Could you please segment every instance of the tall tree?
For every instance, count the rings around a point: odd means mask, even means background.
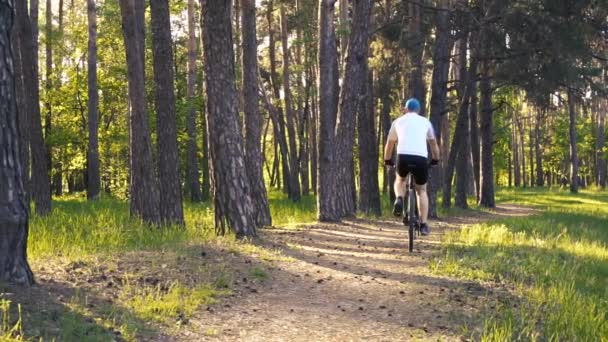
[[[187,143],[187,160],[186,190],[189,195],[192,202],[200,202],[202,199],[198,158],[197,130],[196,125],[196,109],[195,105],[196,87],[196,72],[197,50],[195,26],[195,4],[194,0],[188,0],[188,61],[187,82],[188,112],[187,123],[186,125],[188,138]]]
[[[13,0],[0,0],[0,94],[0,122],[2,127],[0,137],[0,247],[0,282],[6,281],[24,285],[30,285],[34,283],[33,275],[27,261],[28,215],[28,211],[26,206],[21,167],[20,146],[17,111],[15,97],[15,86],[10,37],[13,26]]]
[[[120,0],[124,41],[126,54],[129,89],[130,109],[129,121],[130,133],[129,140],[130,174],[129,190],[131,214],[139,217],[151,224],[160,224],[159,205],[159,197],[152,157],[152,149],[146,104],[146,99],[143,50],[143,31],[140,11],[143,10],[143,6],[135,4],[140,0]]]
[[[495,207],[494,170],[493,150],[494,144],[494,111],[492,99],[493,89],[492,90],[491,67],[492,61],[487,57],[490,53],[491,38],[484,34],[482,39],[485,58],[481,62],[481,70],[480,89],[481,99],[480,136],[481,143],[480,150],[480,188],[479,205],[484,207],[491,208]]]
[[[45,44],[45,64],[46,68],[45,79],[45,88],[46,96],[44,106],[45,113],[44,128],[44,135],[46,143],[46,147],[48,152],[48,171],[51,176],[51,183],[52,191],[55,195],[60,196],[62,191],[60,164],[58,169],[56,168],[53,162],[53,151],[50,142],[50,136],[52,128],[52,109],[53,105],[51,101],[52,97],[51,93],[54,87],[53,82],[54,75],[53,66],[53,41],[54,43],[53,16],[52,5],[51,0],[46,0],[45,17],[45,35],[46,39]]]
[[[166,0],[150,0],[152,27],[152,36],[155,88],[155,99],[157,120],[160,205],[160,217],[162,223],[184,225],[184,217],[182,203],[181,181],[179,167],[179,153],[177,143],[177,129],[174,86],[173,53],[169,5]]]
[[[29,113],[27,116],[29,120],[31,157],[32,161],[31,168],[32,178],[31,183],[32,197],[35,204],[35,210],[38,215],[47,215],[51,210],[51,200],[50,181],[47,168],[48,158],[48,154],[43,137],[40,109],[39,84],[37,62],[37,39],[34,34],[33,26],[30,20],[25,1],[16,1],[15,6],[17,35],[20,41],[20,51],[25,100],[26,105],[25,110]],[[36,4],[32,3],[32,7]]]
[[[87,198],[94,200],[99,196],[100,190],[100,173],[99,150],[99,139],[98,135],[99,125],[99,119],[98,108],[99,104],[97,78],[97,30],[96,7],[95,0],[87,0],[88,36],[88,139],[87,162]]]
[[[17,123],[18,127],[20,146],[20,157],[23,185],[25,193],[25,201],[29,213],[30,198],[31,192],[29,184],[30,176],[30,130],[28,126],[29,120],[28,115],[29,115],[23,80],[23,71],[21,57],[21,50],[20,46],[22,38],[18,25],[13,25],[13,29],[11,33],[11,38],[13,57],[15,84],[15,95],[17,107],[18,117]]]
[[[286,134],[285,122],[282,108],[279,106],[276,111],[268,108],[268,112],[277,114],[272,116],[274,132],[274,137],[280,148],[281,156],[281,161],[283,184],[283,188],[291,198],[290,186],[292,174],[290,171],[289,152]],[[280,90],[281,82],[277,71],[276,44],[276,40],[274,26],[274,0],[269,0],[267,4],[267,10],[266,14],[268,29],[268,40],[269,42],[268,49],[270,69],[270,83],[274,97],[278,102],[280,99]]]
[[[371,24],[371,11],[373,2],[369,0],[354,0],[353,5],[353,19],[351,27],[343,84],[341,88],[339,110],[335,129],[337,141],[341,142],[336,147],[339,173],[337,183],[336,195],[340,204],[338,214],[341,218],[354,215],[356,211],[356,191],[354,175],[355,171],[353,151],[356,128],[356,113],[363,86],[368,80],[367,67],[366,69],[369,46],[369,32]]]
[[[608,111],[608,100],[604,99],[603,101],[603,108],[600,108],[598,112],[599,120],[598,119],[597,136],[596,150],[597,158],[597,184],[603,189],[607,188],[606,187],[607,170],[606,161],[606,111]]]
[[[265,184],[263,176],[263,158],[261,149],[262,117],[259,111],[259,100],[257,50],[256,15],[255,0],[241,0],[241,11],[243,47],[242,59],[243,73],[243,87],[245,134],[245,148],[247,152],[245,156],[245,161],[251,189],[251,197],[254,208],[255,221],[258,227],[271,225],[271,219]]]
[[[201,0],[201,6],[203,14],[203,34],[206,88],[207,94],[207,118],[213,190],[216,230],[220,233],[224,233],[226,228],[232,229],[238,238],[256,235],[256,226],[254,216],[254,209],[250,195],[250,190],[243,149],[243,140],[238,119],[237,96],[235,80],[235,73],[231,15],[232,1],[218,0]]]
[[[436,15],[436,19],[435,44],[433,54],[433,69],[431,89],[430,112],[430,120],[435,131],[435,134],[441,146],[448,143],[440,138],[443,136],[441,128],[442,117],[447,116],[448,77],[449,77],[450,58],[453,42],[451,37],[450,18],[447,1],[443,0],[439,5],[440,9]],[[429,217],[437,217],[437,193],[440,189],[442,177],[442,167],[435,167],[430,169],[429,190]],[[448,156],[442,155],[443,160]]]
[[[362,94],[362,100],[359,105],[357,121],[359,159],[359,210],[366,214],[379,216],[381,213],[381,208],[380,193],[378,179],[378,171],[379,151],[376,137],[375,102],[373,90],[374,86],[374,77],[365,60],[365,69],[368,76],[364,83]]]
[[[569,135],[570,157],[570,191],[577,194],[579,186],[579,162],[577,140],[576,122],[577,117],[576,110],[576,96],[573,89],[569,88],[567,92],[567,104],[569,116]]]
[[[282,53],[283,79],[284,113],[286,113],[287,121],[287,130],[289,138],[289,168],[290,172],[289,193],[291,199],[295,201],[299,200],[301,196],[301,190],[299,178],[299,166],[296,131],[296,122],[294,110],[292,102],[292,97],[290,83],[290,55],[288,39],[289,37],[289,31],[285,9],[285,4],[282,3],[280,7]]]
[[[318,217],[320,221],[340,221],[339,209],[335,192],[337,177],[337,158],[335,150],[335,128],[338,105],[339,87],[338,81],[339,77],[338,58],[336,43],[336,35],[334,22],[335,0],[320,0],[319,5],[319,81],[319,123],[318,150],[317,203]]]

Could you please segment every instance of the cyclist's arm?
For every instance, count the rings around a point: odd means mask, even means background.
[[[394,148],[398,141],[397,135],[394,126],[392,126],[389,132],[387,140],[384,151],[384,160],[388,160],[392,159],[393,153]]]
[[[430,146],[432,158],[434,160],[440,160],[440,152],[439,148],[432,125],[429,125],[429,129],[427,133],[427,140]]]

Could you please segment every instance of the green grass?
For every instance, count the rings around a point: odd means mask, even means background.
[[[506,217],[488,223],[473,225],[445,236],[443,254],[432,262],[431,266],[434,271],[468,279],[499,282],[512,289],[513,296],[520,298],[498,308],[486,319],[481,335],[476,337],[484,341],[534,340],[545,341],[608,341],[608,240],[608,193],[586,192],[573,196],[568,192],[533,189],[525,191],[502,190],[498,195],[498,202],[531,206],[539,210],[538,214],[530,217]]]
[[[199,286],[195,288],[191,288],[184,286],[179,283],[173,283],[167,286],[161,286],[142,288],[135,287],[128,289],[125,293],[127,299],[125,301],[130,309],[134,312],[142,319],[147,321],[152,320],[164,323],[169,323],[169,320],[185,323],[200,306],[204,304],[211,304],[215,302],[215,297],[226,293],[226,291],[219,291],[208,285]]]
[[[11,308],[11,301],[4,299],[0,299],[0,342],[10,342],[23,341],[22,323],[21,318],[21,306],[18,307],[18,318],[16,322],[12,322],[10,310]]]
[[[186,229],[171,227],[159,229],[153,228],[134,218],[129,215],[128,203],[109,198],[102,198],[95,202],[89,202],[83,197],[57,198],[53,203],[53,213],[47,217],[42,218],[34,216],[30,222],[30,230],[28,242],[28,254],[33,261],[51,257],[62,257],[68,259],[78,259],[93,255],[110,255],[117,252],[145,250],[156,250],[164,248],[175,248],[186,243],[200,243],[207,242],[215,238],[213,226],[213,212],[208,203],[198,204],[186,203],[185,208]],[[316,220],[316,203],[314,196],[304,196],[301,201],[296,203],[285,199],[285,194],[273,191],[269,199],[274,225],[280,226],[310,223]]]

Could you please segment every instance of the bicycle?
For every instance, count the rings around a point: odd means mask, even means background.
[[[406,192],[402,212],[403,222],[404,226],[408,226],[408,249],[411,254],[413,252],[414,240],[421,235],[421,226],[417,204],[417,196],[415,186],[415,181],[412,172],[408,172],[406,176]],[[408,165],[410,169],[416,167],[416,165]],[[397,172],[396,167],[392,167],[393,172]],[[435,164],[429,164],[430,168]]]
[[[413,251],[414,241],[416,237],[421,235],[419,215],[418,217],[417,198],[413,174],[410,171],[406,177],[406,182],[407,186],[406,190],[406,194],[404,198],[403,213],[403,222],[404,226],[408,226],[408,249],[411,254]]]

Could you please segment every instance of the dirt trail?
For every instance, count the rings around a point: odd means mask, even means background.
[[[429,267],[429,260],[438,250],[442,234],[461,225],[484,221],[501,215],[512,216],[530,215],[529,209],[512,206],[501,206],[493,214],[481,213],[468,217],[455,217],[447,220],[431,222],[432,235],[416,240],[414,253],[408,253],[406,248],[407,232],[396,220],[354,220],[338,224],[317,224],[296,229],[270,229],[261,232],[260,244],[281,250],[292,261],[273,261],[265,267],[268,278],[262,281],[250,279],[245,276],[235,281],[235,295],[209,307],[191,321],[193,329],[180,336],[179,340],[260,341],[366,341],[463,340],[462,336],[470,336],[471,329],[479,329],[483,322],[482,315],[500,302],[508,300],[508,293],[494,286],[458,280],[433,274]]]

